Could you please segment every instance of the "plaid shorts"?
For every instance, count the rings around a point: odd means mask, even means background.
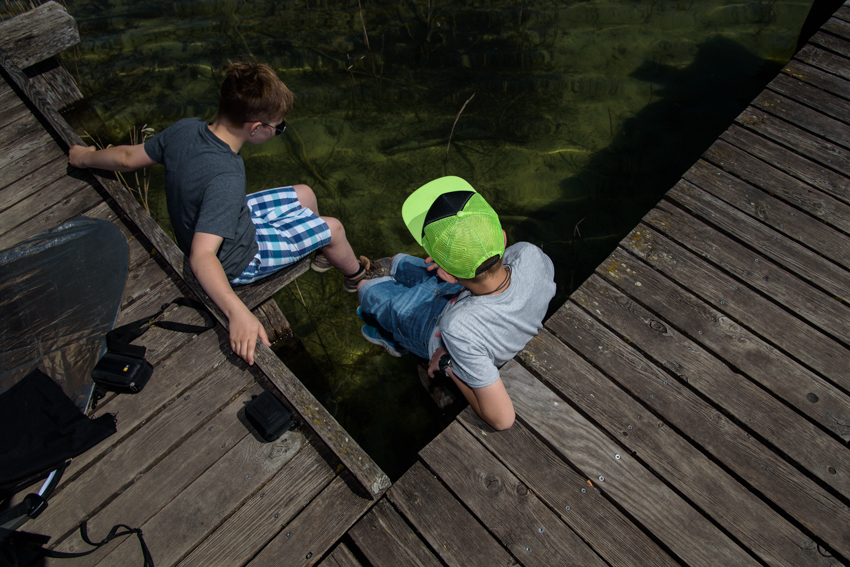
[[[254,282],[275,272],[305,257],[312,251],[328,244],[331,239],[331,232],[327,224],[310,210],[302,207],[293,188],[289,186],[262,191],[248,195],[247,202],[256,231],[255,239],[259,247],[258,252],[241,274],[229,282],[233,285],[242,285]]]

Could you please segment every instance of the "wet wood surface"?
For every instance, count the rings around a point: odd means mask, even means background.
[[[704,154],[545,325],[543,330],[500,373],[517,411],[517,423],[507,432],[494,432],[467,407],[451,426],[419,453],[419,461],[348,534],[372,565],[429,564],[432,555],[445,565],[717,565],[826,566],[850,564],[850,270],[850,4],[845,4]],[[397,553],[398,547],[420,550],[414,561]]]

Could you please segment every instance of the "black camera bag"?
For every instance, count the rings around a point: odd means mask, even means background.
[[[145,358],[146,347],[129,343],[145,333],[152,325],[161,328],[178,332],[199,334],[215,325],[205,308],[200,302],[183,297],[179,297],[168,303],[162,305],[160,311],[153,315],[111,330],[106,336],[107,351],[93,369],[91,375],[96,387],[95,399],[99,399],[107,391],[111,392],[135,394],[142,390],[152,375],[153,367]],[[171,304],[188,307],[198,310],[207,322],[206,326],[192,325],[158,320]]]

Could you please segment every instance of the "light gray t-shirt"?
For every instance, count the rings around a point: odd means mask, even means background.
[[[464,290],[455,301],[449,303],[442,312],[438,323],[439,337],[432,337],[428,347],[430,357],[441,346],[445,346],[451,356],[454,374],[472,388],[481,388],[494,383],[499,377],[499,367],[514,357],[540,330],[550,301],[555,295],[554,265],[541,249],[529,243],[521,242],[506,248],[503,258],[504,264],[511,267],[511,282],[507,290],[497,295],[475,296]]]
[[[165,183],[167,206],[179,248],[188,256],[195,232],[214,234],[224,239],[217,256],[229,280],[239,276],[257,253],[258,246],[255,240],[255,228],[251,220],[246,195],[246,180],[243,160],[226,143],[211,132],[206,122],[198,118],[188,118],[180,120],[145,143],[144,150],[151,159],[165,166]]]

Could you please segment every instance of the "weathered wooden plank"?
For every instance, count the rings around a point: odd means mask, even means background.
[[[455,421],[420,452],[420,456],[456,496],[501,543],[511,553],[522,560],[523,565],[545,567],[553,565],[602,566],[606,563],[566,525],[524,484],[479,443]]]
[[[683,562],[690,566],[753,565],[758,563],[667,484],[667,478],[659,478],[626,451],[605,432],[591,422],[517,363],[512,360],[501,369],[501,375],[519,417],[543,439],[591,481],[582,498],[611,498]],[[669,437],[669,442],[674,443],[677,436],[642,408],[636,413],[619,411],[608,417],[608,428],[626,432],[629,437],[645,438],[650,430]],[[557,380],[562,373],[547,368],[547,380]],[[584,363],[588,373],[597,373],[592,367]],[[560,380],[558,386],[564,390],[570,389]],[[571,374],[566,381],[575,380],[577,375]],[[690,464],[681,459],[682,468]],[[633,424],[633,430],[627,430],[628,424]],[[601,491],[596,495],[594,488]]]
[[[255,360],[305,421],[312,426],[375,499],[386,490],[390,483],[389,479],[371,458],[348,435],[330,414],[272,352],[268,347],[260,342],[255,355]],[[125,188],[116,182],[95,172],[87,172],[109,194],[166,260],[222,325],[227,326],[227,319],[202,289],[186,264],[184,255]],[[56,111],[46,101],[44,95],[30,85],[24,75],[0,47],[0,65],[4,79],[12,83],[27,96],[43,117],[68,147],[75,144],[85,145],[81,139]]]
[[[628,293],[670,324],[687,333],[691,339],[701,344],[750,379],[767,389],[832,434],[845,440],[850,440],[850,398],[834,386],[776,349],[740,325],[736,320],[713,308],[682,287],[662,277],[639,261],[618,249],[596,269],[596,273],[621,289],[629,289]],[[850,486],[845,487],[850,495]],[[730,297],[735,290],[729,290]]]
[[[3,109],[13,105],[23,105],[23,103],[9,84],[4,80],[0,80],[0,102],[2,105]]]
[[[31,114],[29,110],[26,106],[10,88],[0,102],[0,123],[3,127],[0,131],[0,144],[4,147],[15,140],[14,135],[6,131],[7,127],[28,117],[31,118]]]
[[[807,469],[812,476],[820,478],[840,493],[850,490],[845,472],[836,480],[837,469],[850,458],[842,448],[842,442],[819,433],[802,417],[774,399],[762,389],[744,379],[725,361],[717,359],[706,351],[692,336],[703,337],[705,332],[696,331],[690,338],[677,331],[659,314],[647,312],[624,294],[594,276],[586,281],[586,291],[575,292],[574,301],[603,318],[620,334],[637,345],[661,364],[737,419],[748,428],[765,438],[767,442]],[[813,405],[819,404],[819,398],[815,394],[806,400]],[[845,431],[848,425],[837,423],[836,428]],[[694,327],[705,327],[699,322],[694,322]],[[626,264],[631,270],[635,264]]]
[[[494,435],[488,432],[489,427],[468,407],[456,419],[485,446],[489,448],[532,491],[553,510],[558,511],[561,519],[568,525],[604,559],[611,565],[624,566],[670,566],[679,564],[606,498],[585,498],[580,491],[588,488],[587,479],[576,472],[520,422],[515,423],[511,429]]]
[[[701,159],[682,177],[689,182],[725,201],[739,210],[763,222],[774,230],[816,251],[820,254],[844,266],[850,266],[850,249],[835,244],[848,239],[847,235],[793,206],[810,208],[819,211],[830,208],[835,201],[821,199],[822,195],[816,192],[795,192],[795,188],[784,185],[762,185],[758,188],[731,175]],[[795,194],[802,198],[789,204]],[[759,173],[753,173],[750,178],[759,178]],[[774,195],[782,195],[784,200],[777,199]]]
[[[795,54],[795,58],[823,70],[837,75],[846,79],[850,79],[850,62],[844,57],[819,48],[815,45],[811,44],[807,44]]]
[[[790,123],[827,139],[828,141],[846,148],[850,148],[850,128],[844,123],[829,117],[770,90],[765,90],[753,101],[752,105],[777,116]]]
[[[5,167],[6,164],[11,162],[26,154],[26,143],[37,137],[39,130],[44,130],[41,126],[30,112],[21,110],[15,116],[13,121],[6,123],[0,132],[0,167]]]
[[[157,264],[156,260],[151,257],[145,262],[128,273],[121,305],[123,309],[150,291],[150,290],[169,278],[168,274]]]
[[[63,180],[63,185],[70,185],[65,177],[65,170],[63,166],[67,163],[66,158],[59,156],[37,169],[30,172],[23,177],[7,185],[0,190],[0,211],[4,211],[61,179]],[[13,221],[8,219],[0,222],[0,227],[12,225]]]
[[[247,502],[220,526],[187,557],[178,564],[182,567],[196,566],[203,567],[211,565],[238,565],[244,563],[247,558],[252,557],[274,537],[326,487],[336,476],[334,470],[310,444],[305,444],[297,455]]]
[[[153,375],[141,394],[132,395],[117,395],[99,405],[92,416],[98,417],[106,413],[111,413],[119,416],[116,422],[117,433],[74,459],[68,469],[63,481],[65,483],[109,451],[113,449],[140,426],[178,398],[183,396],[202,379],[225,362],[223,339],[214,332],[210,331],[203,334],[179,350],[176,356],[166,359],[155,365]],[[144,344],[142,340],[153,330],[134,342],[137,344]]]
[[[47,132],[42,130],[24,143],[29,151],[10,161],[0,157],[0,187],[5,187],[37,170],[54,159],[61,159],[65,156],[56,146],[54,142]]]
[[[519,565],[503,548],[421,463],[417,462],[387,491],[387,496],[400,512],[408,520],[446,564],[450,566],[487,565],[494,567],[510,567]]]
[[[678,209],[663,203],[644,216],[644,222],[694,253],[720,266],[748,285],[759,290],[822,331],[842,340],[850,335],[850,307],[833,297],[811,287],[771,262],[753,262],[753,255],[751,250]]]
[[[781,73],[772,81],[768,84],[768,88],[790,99],[809,106],[831,117],[846,123],[850,121],[850,111],[847,99],[833,94],[794,78],[787,74]],[[844,92],[845,96],[850,95],[850,92]],[[836,77],[835,81],[841,80]]]
[[[850,40],[850,22],[847,21],[846,13],[843,14],[840,7],[827,22],[821,27],[821,31],[825,31],[838,36],[846,40]]]
[[[73,483],[73,490],[62,490],[52,498],[51,506],[32,523],[35,533],[67,534],[92,512],[133,481],[135,476],[159,460],[187,435],[205,423],[234,397],[254,381],[251,376],[225,365],[219,368],[147,422],[127,440],[105,455]]]
[[[10,232],[22,234],[14,229],[20,225],[24,225],[32,219],[41,217],[58,203],[81,191],[95,192],[81,182],[61,176],[44,185],[37,191],[21,200],[0,213],[0,236]],[[55,226],[67,220],[67,217],[56,219],[45,227]],[[23,238],[30,236],[35,233],[24,233]],[[81,213],[91,207],[78,211]],[[17,240],[21,239],[20,235]]]
[[[664,422],[651,415],[636,401],[562,345],[550,333],[542,333],[524,350],[523,359],[555,386],[567,398],[611,435],[618,435],[628,451],[639,456],[646,466],[674,487],[698,509],[704,512],[762,560],[771,565],[800,565],[802,559],[813,565],[829,564],[817,553],[817,544],[775,512],[746,486],[742,485]],[[696,423],[697,416],[709,419],[709,423],[722,421],[715,408],[686,417],[685,412],[695,409],[693,405],[673,408],[675,401],[654,399],[670,396],[676,398],[675,389],[681,389],[679,383],[669,388],[669,380],[654,380],[639,389],[653,392],[649,402],[651,406],[672,408],[681,414],[670,419],[675,426],[681,421],[694,420],[693,426],[706,428],[704,423]],[[815,515],[830,507],[819,506],[806,512],[806,516],[813,516],[816,524],[823,524],[825,518]],[[780,464],[780,470],[771,472],[780,475],[785,470],[793,471],[793,467],[774,457],[769,462]],[[608,475],[603,475],[606,481],[595,486],[604,489],[609,488]],[[822,496],[831,497],[822,490],[816,490],[814,501]],[[801,486],[818,486],[804,478]],[[745,433],[736,442],[749,442]],[[653,424],[657,425],[658,431],[649,428]],[[656,371],[654,378],[662,374]]]
[[[666,195],[696,216],[705,219],[722,229],[728,231],[759,251],[752,251],[750,266],[760,263],[762,258],[768,258],[786,269],[811,282],[845,301],[850,301],[850,285],[846,271],[831,263],[741,212],[733,209],[718,199],[686,181],[680,180]]]
[[[115,326],[120,326],[152,315],[160,310],[162,305],[169,302],[175,298],[184,295],[183,291],[170,278],[166,278],[140,295],[135,297],[133,301],[124,306],[120,312]],[[146,341],[151,340],[146,337]]]
[[[620,245],[652,266],[658,271],[685,285],[689,291],[699,296],[714,309],[720,310],[765,339],[770,341],[797,359],[803,362],[846,391],[850,391],[850,378],[845,371],[850,365],[850,349],[804,323],[765,297],[755,292],[741,281],[726,275],[714,266],[698,258],[647,227],[639,227],[621,241]],[[783,329],[783,333],[777,333],[776,329]]]
[[[147,522],[142,527],[145,539],[158,566],[166,567],[174,565],[205,538],[226,518],[239,508],[243,502],[257,491],[279,470],[285,468],[299,452],[306,441],[300,432],[290,430],[277,440],[269,443],[260,442],[250,435],[246,436]],[[98,564],[104,567],[109,566],[124,567],[138,563],[142,557],[138,543],[128,538]],[[281,562],[275,565],[293,565],[281,557]],[[220,565],[233,565],[221,561]]]
[[[14,227],[14,230],[4,231],[0,236],[0,249],[7,248],[28,237],[36,234],[44,230],[58,226],[69,218],[79,215],[98,204],[102,199],[98,193],[88,186],[84,186],[82,189],[66,197],[47,210],[43,210],[35,217]],[[13,207],[1,214],[3,215],[17,208]],[[16,222],[9,218],[8,222]]]
[[[632,347],[630,340],[617,336],[573,304],[568,303],[547,321],[548,328],[563,341],[605,372],[609,379],[667,421],[711,457],[778,505],[795,511],[795,515],[809,519],[808,526],[823,524],[836,509],[845,512],[839,502],[755,439],[752,435],[702,399],[683,383],[671,377]],[[711,498],[718,500],[727,511],[715,512],[720,521],[735,521],[738,531],[746,533],[741,541],[752,547],[765,563],[772,565],[828,565],[832,562],[819,553],[816,542],[759,499],[746,484],[740,487],[722,471],[719,478],[712,478],[704,488],[697,490],[696,504],[709,499],[702,494],[719,489]],[[655,460],[669,460],[668,464],[660,464],[660,471],[675,468],[694,451],[688,447],[679,454],[676,444],[672,447],[664,443],[664,436],[645,428],[637,436],[634,429],[617,432],[628,449],[652,457],[648,465],[655,467]],[[599,380],[571,380],[577,399],[599,404],[594,398],[605,394],[611,387],[597,387]],[[545,362],[535,357],[550,341],[547,333],[523,355],[532,359],[536,366],[544,366]],[[696,462],[687,468],[699,475],[714,476],[713,464],[700,471],[701,457],[697,457]],[[624,411],[636,415],[635,421],[641,421],[640,410],[633,404]],[[657,436],[662,446],[656,455],[656,443],[643,438]],[[553,361],[552,355],[544,352],[543,359]],[[624,330],[622,325],[615,325],[615,332]],[[831,505],[822,505],[823,496]]]
[[[821,221],[846,232],[850,232],[850,205],[834,198],[773,167],[765,162],[722,140],[717,140],[703,155],[703,159],[716,165],[768,193],[812,215]],[[843,239],[840,233],[834,232],[835,236],[824,236],[829,240]],[[812,240],[818,240],[816,235]]]
[[[441,563],[395,510],[386,498],[381,498],[370,510],[348,533],[362,554],[366,557],[373,567],[394,567],[398,566],[415,567],[441,567]]]
[[[847,98],[850,97],[850,82],[835,75],[821,70],[797,60],[792,60],[783,68],[782,72],[801,81],[805,82],[839,97]]]
[[[29,71],[39,68],[39,74],[31,75],[30,79],[34,86],[45,93],[48,102],[55,108],[61,111],[83,100],[83,96],[75,81],[68,71],[57,62],[51,58],[52,65],[37,64],[29,69]]]
[[[362,567],[352,553],[344,543],[340,543],[325,559],[320,565],[323,567]]]
[[[737,125],[733,125],[721,135],[722,139],[756,156],[791,175],[816,187],[821,190],[846,203],[850,203],[850,187],[847,186],[846,177],[836,172],[782,147],[775,143]],[[795,216],[786,214],[786,217]]]
[[[832,35],[823,31],[819,31],[809,39],[809,43],[819,46],[834,52],[844,57],[850,57],[850,41]],[[834,25],[832,29],[840,29],[841,25]],[[841,21],[833,19],[832,22],[839,22]],[[827,23],[822,30],[827,28]]]
[[[344,471],[277,535],[248,565],[254,567],[287,565],[293,567],[301,565],[314,565],[369,508],[374,502],[369,494],[359,489],[357,481]]]
[[[80,42],[76,21],[63,7],[54,1],[50,1],[0,23],[0,48],[12,55],[11,59],[19,68],[24,68],[55,55]]]
[[[254,384],[242,395],[237,397],[209,422],[207,427],[201,428],[160,462],[147,471],[123,492],[87,521],[90,536],[99,541],[117,523],[139,528],[177,497],[186,488],[250,433],[237,417],[237,412],[244,407],[244,399],[263,390],[258,384]],[[123,538],[114,541],[85,557],[63,560],[62,564],[75,567],[96,564],[122,542]],[[61,552],[72,552],[88,549],[80,537],[77,530],[51,547]],[[294,442],[303,444],[303,437],[295,437]]]
[[[847,22],[850,22],[850,7],[846,4],[838,8],[838,10],[834,13],[834,17],[841,19]]]
[[[269,299],[252,310],[255,315],[263,326],[273,347],[279,341],[292,336],[292,329],[274,299]]]

